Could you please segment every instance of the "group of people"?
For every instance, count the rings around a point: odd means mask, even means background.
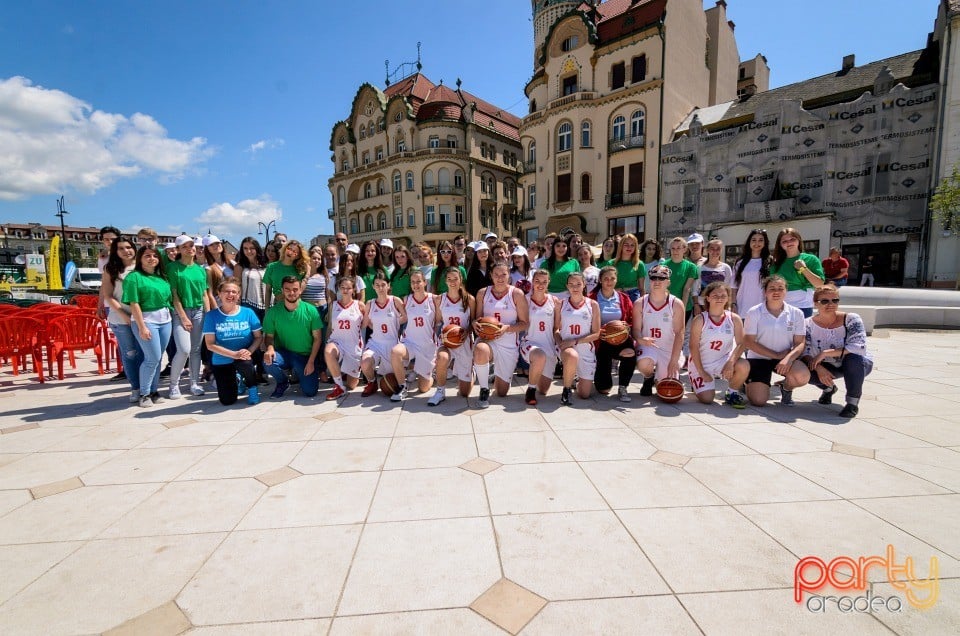
[[[363,383],[363,398],[382,390],[399,403],[413,392],[428,393],[431,407],[445,401],[448,379],[457,378],[456,392],[467,398],[478,384],[478,407],[488,407],[492,390],[505,398],[516,375],[527,379],[524,401],[532,407],[549,392],[555,376],[561,380],[560,403],[613,393],[613,369],[617,369],[617,399],[630,403],[629,387],[637,370],[641,376],[640,396],[653,395],[660,380],[687,373],[691,390],[702,404],[714,402],[719,379],[726,381],[725,403],[737,408],[765,405],[776,372],[782,405],[793,405],[792,391],[809,382],[821,388],[820,404],[831,404],[838,378],[845,378],[846,400],[841,417],[856,416],[864,378],[872,367],[863,324],[858,315],[839,311],[839,289],[828,281],[819,257],[802,252],[802,236],[793,228],[783,229],[772,243],[763,229],[751,230],[733,267],[724,261],[724,243],[695,234],[670,240],[664,255],[657,240],[640,241],[632,234],[607,238],[595,249],[576,234],[550,235],[525,247],[515,237],[502,240],[493,233],[470,243],[462,236],[438,244],[394,245],[389,239],[353,244],[343,232],[327,245],[309,247],[280,235],[263,246],[251,235],[243,239],[233,261],[218,238],[181,236],[163,249],[156,245],[156,233],[142,229],[133,244],[113,228],[103,228],[105,246],[109,242],[101,299],[123,354],[132,399],[145,408],[163,399],[158,392],[162,352],[173,341],[168,399],[180,398],[180,373],[189,359],[189,392],[202,396],[201,369],[208,364],[221,403],[232,405],[245,390],[249,404],[257,404],[266,374],[276,380],[271,398],[281,398],[295,379],[303,396],[317,395],[321,382],[334,384],[326,399],[338,400]]]

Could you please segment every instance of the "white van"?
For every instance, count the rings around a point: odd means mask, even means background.
[[[77,277],[72,287],[87,290],[91,290],[98,291],[101,286],[102,275],[97,268],[78,268]]]

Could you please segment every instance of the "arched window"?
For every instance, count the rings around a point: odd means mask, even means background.
[[[384,131],[385,129],[385,121],[383,118],[379,118],[381,119],[378,119],[377,127],[378,131]]]
[[[558,128],[558,134],[557,151],[560,152],[570,150],[572,143],[572,126],[569,122],[565,122]]]
[[[375,133],[374,132],[374,124],[372,120],[369,124],[368,129],[368,136],[373,137]]]
[[[438,185],[442,188],[449,187],[450,183],[450,171],[446,168],[440,168],[438,171]]]
[[[399,171],[395,171],[392,176],[393,186],[393,192],[400,192],[402,186],[402,182],[401,175]]]
[[[534,166],[536,162],[536,143],[532,140],[528,149],[528,162],[530,166]]]
[[[374,230],[374,223],[372,214],[367,214],[365,217],[365,221],[364,225],[366,233]]]
[[[346,154],[342,152],[341,157],[341,170],[345,171],[349,169],[349,161]]]
[[[342,204],[346,202],[346,198],[345,189],[342,185],[338,189],[338,193],[337,200],[338,198],[338,203]]]
[[[372,187],[370,183],[366,183],[364,186],[364,198],[370,198],[372,195]]]
[[[631,117],[631,137],[634,138],[640,137],[644,135],[645,121],[645,114],[643,110],[636,110]]]
[[[592,146],[591,133],[591,124],[588,120],[581,123],[581,147],[588,148]]]
[[[622,116],[618,116],[613,120],[612,135],[612,140],[621,140],[625,139],[626,133],[626,119]]]
[[[414,190],[414,174],[409,170],[406,174],[406,190]]]
[[[377,226],[379,230],[387,230],[387,216],[385,212],[381,212],[378,216],[378,226]]]
[[[536,112],[537,108],[537,104],[536,100],[531,100],[529,104],[529,113],[532,113]]]
[[[434,185],[434,176],[432,170],[427,169],[429,170],[425,170],[423,178],[423,184],[424,188],[433,187]]]
[[[355,234],[359,232],[359,224],[358,219],[355,217],[350,219],[350,233]]]
[[[591,200],[591,178],[589,173],[584,173],[581,177],[581,185],[580,183],[581,190],[580,195],[581,200]]]
[[[385,183],[383,179],[382,178],[377,180],[377,191],[378,195],[381,195],[386,193]]]
[[[454,174],[454,186],[457,188],[464,188],[464,175],[463,171],[457,169]]]

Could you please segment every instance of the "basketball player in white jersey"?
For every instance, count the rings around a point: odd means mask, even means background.
[[[553,370],[558,362],[557,333],[560,328],[560,300],[547,292],[550,280],[550,271],[541,269],[534,272],[532,278],[532,288],[528,301],[528,308],[530,325],[521,341],[520,352],[524,359],[529,365],[529,377],[525,397],[525,403],[534,407],[537,403],[536,391],[543,395],[547,395],[552,379],[551,375],[543,373],[545,369]]]
[[[329,372],[333,378],[336,385],[326,399],[334,400],[346,395],[347,391],[356,387],[359,380],[361,352],[361,326],[366,316],[366,308],[364,303],[354,298],[356,291],[354,278],[349,276],[338,279],[339,299],[331,303],[327,342],[324,351],[325,358]]]
[[[711,404],[715,396],[715,378],[728,380],[729,390],[725,398],[725,403],[739,409],[744,408],[746,401],[740,391],[750,371],[749,363],[741,357],[745,350],[743,344],[743,323],[740,317],[727,309],[731,298],[731,291],[723,281],[710,282],[703,292],[706,309],[691,321],[690,358],[688,368],[691,387],[700,403]]]
[[[392,348],[400,342],[400,326],[407,321],[403,301],[389,294],[390,290],[387,274],[381,270],[376,272],[372,284],[377,297],[367,304],[367,316],[362,328],[371,330],[361,357],[361,370],[368,383],[361,394],[365,398],[378,390],[377,371],[385,369],[392,372],[390,365]]]
[[[421,270],[413,270],[410,275],[411,294],[405,299],[404,306],[407,317],[407,321],[403,336],[398,344],[391,351],[391,365],[400,385],[400,390],[391,396],[391,401],[400,402],[406,398],[405,370],[409,362],[413,361],[420,393],[426,392],[432,385],[438,345],[436,333],[437,320],[438,316],[432,294],[426,292],[426,278]]]
[[[652,396],[654,381],[667,377],[679,379],[681,349],[683,342],[685,311],[682,301],[669,293],[671,270],[664,265],[655,265],[649,272],[651,291],[634,304],[633,334],[639,348],[638,352],[637,369],[645,378],[640,392],[640,396]]]
[[[571,393],[574,387],[575,377],[577,394],[582,399],[589,398],[596,370],[596,357],[593,343],[600,338],[600,310],[597,302],[584,296],[586,285],[584,275],[580,272],[569,273],[566,285],[569,297],[562,301],[560,308],[560,327],[558,335],[558,342],[563,370],[563,389],[560,403],[567,406],[571,405]]]
[[[462,345],[450,350],[441,343],[437,353],[436,366],[436,387],[434,395],[428,400],[428,406],[436,406],[445,400],[445,385],[447,381],[447,373],[451,363],[458,382],[459,394],[464,397],[468,397],[472,388],[472,370],[473,356],[472,333],[472,317],[476,309],[475,300],[466,290],[462,274],[459,267],[450,267],[441,273],[447,286],[447,292],[441,295],[435,296],[436,310],[440,320],[441,329],[449,325],[456,325],[466,330],[466,339]]]
[[[502,324],[500,333],[495,339],[479,341],[474,348],[474,369],[480,389],[478,408],[485,408],[489,407],[489,362],[494,361],[495,386],[498,396],[502,397],[507,394],[519,356],[519,334],[529,328],[528,303],[522,291],[510,285],[510,272],[508,264],[503,260],[494,264],[491,270],[492,285],[479,291],[477,297],[477,309],[478,317],[492,317]]]

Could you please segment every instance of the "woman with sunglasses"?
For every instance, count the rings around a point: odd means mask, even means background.
[[[551,278],[548,291],[559,299],[565,299],[569,294],[565,284],[570,273],[580,272],[580,264],[570,253],[568,243],[558,236],[553,242],[547,257],[541,266],[550,273]]]
[[[783,277],[773,274],[762,282],[766,301],[750,309],[744,317],[744,345],[747,350],[747,359],[750,366],[746,389],[748,401],[755,406],[764,406],[769,398],[770,387],[773,371],[785,378],[777,384],[781,389],[781,405],[793,407],[792,390],[809,383],[810,375],[808,367],[799,359],[805,348],[805,324],[802,310],[784,302],[787,295],[787,284]]]
[[[618,290],[627,294],[634,303],[642,296],[642,284],[646,276],[646,269],[640,257],[639,242],[634,234],[626,234],[620,241],[617,254],[612,264],[617,270],[617,278]]]
[[[436,328],[439,316],[436,311],[433,295],[427,292],[426,276],[421,271],[414,271],[411,275],[411,285],[412,293],[403,301],[407,320],[401,340],[391,351],[391,363],[393,371],[400,384],[399,390],[391,396],[391,401],[400,402],[407,398],[406,379],[406,366],[412,362],[417,379],[419,392],[424,393],[432,387],[438,344],[436,334]]]
[[[407,322],[403,299],[390,295],[390,286],[385,272],[378,272],[371,283],[377,297],[367,303],[367,312],[362,327],[370,330],[362,353],[360,368],[367,382],[361,397],[368,397],[378,390],[377,371],[380,370],[382,374],[393,370],[389,367],[393,347],[400,342],[401,325]]]
[[[357,271],[364,284],[361,298],[365,303],[369,303],[376,295],[372,287],[373,280],[378,273],[382,272],[386,273],[386,269],[382,264],[379,245],[375,240],[368,240],[362,244],[360,253],[361,255],[358,261]]]
[[[452,244],[448,241],[442,241],[438,248],[438,253],[437,265],[432,274],[429,287],[436,294],[442,294],[446,293],[448,289],[446,279],[446,270],[451,267],[459,268],[465,281],[467,276],[465,269],[457,263],[457,257]]]
[[[813,292],[815,288],[824,284],[824,273],[820,259],[815,255],[802,252],[803,241],[799,231],[793,228],[785,228],[779,233],[774,247],[772,273],[783,277],[787,284],[787,292],[785,302],[802,310],[805,318],[813,315]]]
[[[744,408],[746,401],[741,392],[750,368],[748,362],[741,358],[745,350],[743,343],[743,323],[740,317],[728,310],[731,294],[730,289],[724,281],[715,281],[708,284],[702,294],[705,301],[704,309],[691,323],[689,375],[691,387],[699,401],[704,404],[712,404],[715,396],[715,378],[728,380],[729,388],[724,403],[739,409]]]
[[[552,372],[558,364],[559,356],[555,335],[560,331],[560,300],[547,293],[550,280],[550,275],[548,271],[541,269],[535,271],[532,276],[532,289],[528,297],[529,327],[523,335],[520,347],[520,354],[529,367],[528,374],[528,383],[525,396],[526,404],[534,407],[537,403],[537,391],[542,395],[547,395],[552,379]]]
[[[472,377],[473,347],[471,333],[472,318],[475,312],[475,299],[466,292],[462,267],[448,267],[445,271],[445,280],[447,291],[441,295],[435,295],[436,313],[439,318],[441,329],[449,325],[455,325],[466,330],[467,334],[466,340],[458,347],[449,349],[441,343],[437,351],[436,366],[436,387],[435,392],[428,402],[428,406],[436,406],[445,400],[445,387],[448,377],[448,370],[451,364],[458,381],[459,394],[466,398],[471,393],[473,381]]]
[[[238,278],[241,285],[241,294],[240,305],[252,309],[262,323],[266,307],[263,280],[266,264],[266,258],[262,248],[257,240],[250,235],[241,240],[241,245],[237,260]]]
[[[220,304],[205,315],[203,331],[206,345],[212,356],[212,368],[219,402],[227,407],[237,402],[238,390],[237,376],[241,376],[247,387],[247,401],[251,406],[260,403],[259,390],[255,368],[261,358],[262,326],[253,310],[239,305],[240,291],[239,281],[231,276],[221,279],[218,290]]]
[[[646,239],[640,246],[639,250],[641,257],[641,261],[643,262],[647,272],[655,265],[659,263],[662,257],[662,249],[658,241],[654,239]],[[649,293],[650,287],[649,277],[646,277],[644,281],[644,293]]]
[[[303,287],[303,282],[309,273],[310,261],[307,253],[299,242],[295,240],[289,240],[279,251],[280,257],[278,261],[269,263],[263,276],[264,287],[268,305],[272,305],[277,301],[282,301],[282,280],[287,276],[294,276],[301,281],[301,292]]]
[[[154,247],[143,247],[137,252],[135,268],[124,280],[122,303],[130,305],[132,321],[136,327],[132,332],[143,352],[143,361],[139,369],[140,407],[148,407],[163,401],[158,392],[161,356],[170,338],[172,323],[171,309],[173,300],[171,287],[165,278],[158,250]]]
[[[560,308],[560,329],[557,335],[557,342],[563,370],[562,376],[563,388],[561,396],[561,405],[572,406],[571,394],[575,389],[579,398],[588,399],[592,390],[597,361],[593,343],[599,339],[600,327],[600,312],[597,302],[584,295],[586,283],[582,271],[569,274],[567,283],[568,297],[562,301]]]
[[[806,319],[806,345],[803,359],[811,373],[811,383],[823,390],[818,402],[822,405],[832,404],[832,397],[838,390],[834,379],[843,377],[846,390],[845,406],[838,415],[844,418],[854,418],[858,413],[864,379],[873,370],[873,361],[866,349],[867,340],[865,327],[859,314],[839,311],[840,298],[839,289],[831,285],[817,287],[814,293],[814,301],[818,308],[817,315]]]
[[[494,362],[495,379],[494,384],[498,396],[503,397],[508,393],[519,356],[519,334],[529,329],[528,304],[522,291],[510,285],[510,272],[506,261],[493,264],[491,271],[492,285],[480,290],[476,300],[476,310],[479,317],[493,318],[501,325],[499,332],[494,338],[482,340],[475,345],[473,369],[480,387],[478,408],[487,408],[489,404],[489,362]],[[476,333],[478,327],[475,320],[474,327]],[[484,250],[478,250],[478,255]]]
[[[769,240],[765,229],[753,229],[749,233],[741,250],[741,258],[737,260],[733,268],[735,273],[731,286],[735,294],[732,310],[742,316],[753,307],[764,302],[762,283],[769,275],[772,262],[770,254]]]
[[[682,301],[670,292],[672,271],[665,265],[656,265],[650,271],[651,292],[633,305],[633,336],[638,346],[637,357],[637,369],[644,378],[640,392],[640,396],[652,396],[655,381],[666,377],[679,378],[681,349],[684,335],[684,307]]]
[[[134,270],[136,263],[136,249],[129,239],[119,238],[113,240],[102,278],[101,296],[109,309],[107,316],[107,322],[117,341],[118,349],[123,358],[123,370],[131,388],[130,403],[138,403],[140,399],[140,379],[139,370],[144,358],[143,352],[134,335],[130,307],[122,302],[123,296],[123,281]]]
[[[393,253],[394,269],[390,276],[390,282],[391,292],[396,298],[405,299],[410,293],[410,275],[413,270],[413,257],[408,247],[399,243],[395,248]]]
[[[599,393],[603,395],[608,395],[613,385],[612,374],[612,364],[615,359],[618,363],[618,397],[621,402],[630,402],[628,388],[636,367],[636,344],[630,335],[624,343],[613,345],[601,339],[596,342],[597,369],[594,378],[594,382]],[[589,297],[598,303],[601,327],[615,320],[624,321],[632,333],[633,310],[634,304],[626,294],[617,290],[617,271],[615,267],[607,266],[600,270],[600,284]]]
[[[490,273],[492,264],[491,253],[488,245],[482,241],[477,241],[471,244],[475,251],[468,272],[466,286],[468,293],[476,297],[481,289],[488,287],[491,283],[491,275]]]

